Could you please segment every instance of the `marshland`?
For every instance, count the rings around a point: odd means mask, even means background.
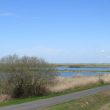
[[[110,84],[110,73],[109,75],[110,68],[109,64],[82,64],[77,64],[77,68],[75,63],[70,65],[66,64],[60,65],[62,64],[51,64],[47,62],[43,59],[35,57],[31,57],[27,56],[20,57],[17,55],[10,55],[0,59],[0,105],[2,106],[24,102],[40,99],[38,98],[46,98],[55,96],[69,93],[83,90],[100,86],[102,86]]]
[[[31,104],[31,110],[35,107],[31,101],[44,100],[49,100],[50,97],[54,99],[58,96],[59,98],[66,95],[79,93],[85,91],[93,90],[99,88],[107,88],[107,90],[110,86],[110,0],[0,0],[0,110],[2,110],[2,106],[11,106],[12,109],[6,107],[6,110],[12,110],[14,105],[16,110],[29,110],[28,106],[22,106],[21,108],[17,107],[23,105],[28,102]],[[70,102],[56,106],[52,108],[48,108],[45,110],[100,110],[105,109],[105,107],[109,107],[108,109],[110,110],[109,104],[110,100],[110,96],[109,91],[105,91],[103,93],[99,93],[93,96],[85,97],[83,99]],[[107,104],[104,108],[95,109],[103,104]],[[46,102],[44,105],[48,105]],[[17,106],[16,104],[22,104]],[[56,101],[58,102],[58,98]]]

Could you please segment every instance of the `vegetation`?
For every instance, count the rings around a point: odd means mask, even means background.
[[[85,64],[84,62],[84,64],[82,63],[80,64],[53,64],[53,66],[58,67],[63,67],[76,68],[83,68],[81,67],[85,68],[83,67],[88,68],[86,67],[92,68],[96,67],[99,68],[110,68],[110,64],[106,63],[108,64],[104,63],[100,64],[96,63],[89,63]]]
[[[101,109],[105,107],[102,106],[104,106],[108,103],[110,103],[110,91],[105,91],[107,92],[98,93],[95,95],[85,97],[75,101],[71,101],[67,103],[61,104],[51,107],[44,109],[45,110],[109,110],[110,109],[110,105],[108,109]]]
[[[107,73],[110,73],[110,70],[69,70],[65,69],[63,70],[56,70],[59,72],[75,72],[79,73],[84,72],[98,72],[99,73],[100,72],[105,73],[103,72]]]
[[[62,92],[52,93],[50,93],[44,96],[34,96],[26,98],[19,98],[13,99],[6,101],[0,103],[0,107],[12,105],[24,103],[37,100],[42,99],[44,99],[57,96],[64,95],[70,93],[76,92],[89,89],[94,88],[101,86],[109,85],[107,84],[109,83],[101,84],[103,83],[99,83],[95,84],[92,84],[84,86],[73,88],[75,89],[69,89]]]
[[[7,56],[3,58],[0,59],[0,94],[7,94],[14,98],[24,97],[35,96],[43,95],[49,92],[47,86],[47,85],[52,84],[53,84],[54,81],[53,81],[56,75],[54,72],[54,68],[42,59],[40,59],[36,57],[26,57],[28,56],[18,57],[17,55],[13,55],[11,56]]]
[[[95,87],[102,86],[106,85],[110,83],[110,77],[109,75],[97,76],[85,77],[87,76],[82,77],[66,78],[60,77],[56,77],[57,75],[57,70],[54,68],[57,66],[50,64],[48,64],[45,60],[37,58],[38,57],[30,57],[26,56],[20,57],[16,55],[10,55],[12,56],[7,56],[0,59],[0,96],[7,95],[11,97],[11,100],[6,101],[4,102],[0,102],[0,106],[12,105],[13,104],[18,104],[22,103],[36,100],[46,98],[52,97],[60,95],[63,95],[68,93],[75,92],[83,90],[88,89]]]
[[[104,75],[90,76],[84,76],[70,77],[57,77],[56,80],[57,83],[53,86],[51,86],[49,87],[50,91],[55,92],[63,92],[63,91],[72,89],[72,90],[76,88],[82,88],[82,87],[94,85],[98,84],[102,83],[100,84],[105,84],[110,83],[110,74],[102,74]]]

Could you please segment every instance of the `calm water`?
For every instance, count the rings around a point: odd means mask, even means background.
[[[92,76],[102,74],[110,74],[109,72],[61,72],[60,76],[66,77],[77,76]],[[59,70],[110,70],[110,68],[86,68],[88,67],[80,68],[73,68],[61,67],[56,68]]]

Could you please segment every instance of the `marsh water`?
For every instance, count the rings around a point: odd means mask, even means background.
[[[97,67],[91,67],[93,68],[89,67],[87,67],[75,68],[63,67],[59,67],[56,69],[61,70],[60,75],[61,76],[67,77],[76,76],[92,76],[106,74],[110,74],[110,72],[102,72],[105,71],[110,71],[110,67],[99,67],[101,68]],[[73,70],[75,71],[70,71]]]

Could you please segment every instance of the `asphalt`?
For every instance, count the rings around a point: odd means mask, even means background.
[[[6,107],[0,107],[0,110],[37,110],[47,107],[52,106],[58,104],[59,104],[73,100],[79,99],[84,97],[87,96],[95,94],[103,91],[110,90],[110,85],[106,85],[108,86],[99,87],[91,89],[78,92],[74,93],[72,93],[65,95],[54,97],[46,99],[42,99],[40,100],[27,103],[20,104]]]

